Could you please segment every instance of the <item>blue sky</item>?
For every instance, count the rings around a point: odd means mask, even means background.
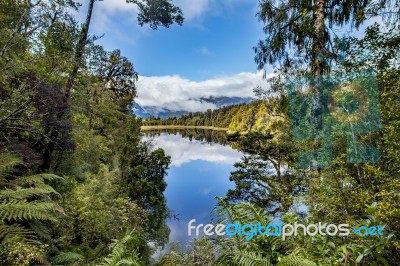
[[[90,30],[91,35],[105,35],[96,42],[103,45],[106,50],[120,49],[123,55],[127,57],[133,62],[135,69],[139,74],[139,80],[137,84],[137,91],[138,97],[134,100],[143,107],[152,107],[171,108],[175,111],[204,111],[209,108],[216,108],[201,101],[200,97],[215,96],[250,97],[254,96],[253,89],[258,86],[265,86],[266,84],[254,61],[254,53],[252,49],[263,36],[262,25],[257,19],[258,1],[252,0],[175,0],[174,3],[182,8],[185,18],[183,26],[173,25],[167,29],[162,27],[157,30],[152,30],[147,26],[140,27],[137,22],[137,7],[133,4],[128,4],[123,0],[106,0],[95,2],[94,10]],[[81,22],[85,19],[88,1],[80,0],[83,5],[77,15]]]
[[[258,9],[258,0],[175,0],[174,3],[182,8],[185,18],[183,26],[173,25],[169,29],[163,28],[152,30],[147,26],[141,27],[137,25],[136,16],[136,5],[128,4],[123,0],[104,0],[95,4],[90,33],[105,36],[97,42],[104,46],[107,50],[118,49],[133,62],[137,71],[143,76],[156,76],[175,75],[195,81],[201,81],[218,77],[230,76],[242,72],[255,72],[254,53],[252,48],[262,36],[262,24],[258,22],[255,15]],[[86,0],[80,11],[80,16],[84,17],[86,10]]]
[[[166,108],[175,111],[204,111],[209,108],[217,108],[200,100],[201,97],[213,96],[254,97],[253,89],[257,87],[267,88],[268,84],[262,78],[262,73],[258,72],[254,59],[253,47],[264,37],[263,26],[255,16],[259,9],[257,0],[174,0],[175,4],[181,7],[185,17],[183,26],[173,25],[168,29],[162,27],[157,30],[151,30],[148,26],[140,27],[137,22],[137,7],[133,4],[128,4],[123,0],[96,1],[90,31],[91,35],[105,35],[96,42],[102,45],[108,50],[120,49],[123,55],[127,57],[132,61],[139,76],[136,102],[143,107],[153,107]],[[84,4],[77,16],[82,22],[85,18],[88,0],[80,0]],[[336,31],[340,35],[350,31],[346,28]],[[369,25],[381,19],[374,19],[369,21]],[[272,67],[268,67],[267,72],[271,75]],[[360,37],[355,31],[351,34]]]

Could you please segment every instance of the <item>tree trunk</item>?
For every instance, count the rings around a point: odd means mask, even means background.
[[[70,74],[66,84],[65,93],[65,98],[68,99],[70,95],[70,92],[73,86],[74,81],[77,75],[79,69],[82,63],[83,53],[84,53],[84,49],[87,43],[89,28],[95,0],[90,0],[88,8],[86,20],[81,32],[80,35],[76,49],[73,64],[73,68]]]
[[[324,57],[325,53],[325,11],[325,0],[316,0],[314,8],[313,20],[314,22],[314,29],[312,49],[312,55],[311,70],[315,76],[320,76],[323,74],[325,67],[325,62],[326,62]]]

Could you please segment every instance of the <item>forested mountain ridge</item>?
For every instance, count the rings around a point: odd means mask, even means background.
[[[165,107],[153,106],[140,106],[136,101],[132,108],[134,114],[141,118],[147,119],[154,117],[158,117],[161,119],[166,119],[175,117],[179,117],[185,115],[189,113],[189,111],[183,110],[171,110]],[[218,97],[211,96],[207,97],[201,97],[198,99],[188,99],[200,103],[212,103],[218,108],[244,103],[248,103],[256,99],[249,97],[234,97],[220,96]]]
[[[221,128],[226,128],[231,132],[247,132],[252,131],[263,132],[267,132],[272,125],[274,123],[285,120],[284,112],[277,109],[288,108],[286,107],[280,107],[277,103],[285,99],[272,98],[270,99],[256,100],[246,104],[231,105],[213,110],[210,109],[204,112],[189,113],[178,118],[176,117],[172,117],[167,119],[153,118],[148,118],[143,121],[143,125],[149,126],[162,125],[202,126],[207,126]],[[274,133],[279,134],[279,132]]]

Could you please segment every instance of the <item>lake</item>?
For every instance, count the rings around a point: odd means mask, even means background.
[[[234,183],[229,181],[230,172],[234,170],[233,164],[241,159],[243,154],[229,146],[224,132],[207,130],[174,130],[166,132],[145,132],[143,139],[152,141],[154,146],[162,148],[171,158],[171,163],[166,180],[168,185],[165,192],[168,207],[179,220],[169,220],[168,224],[171,230],[170,238],[170,242],[179,241],[183,245],[190,239],[187,232],[187,224],[192,219],[196,219],[196,224],[205,223],[210,223],[213,209],[217,203],[216,196],[225,196],[228,189],[234,188]]]

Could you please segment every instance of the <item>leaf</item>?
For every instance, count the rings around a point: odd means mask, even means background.
[[[360,263],[364,256],[365,255],[361,254],[357,257],[356,262],[356,263]]]

